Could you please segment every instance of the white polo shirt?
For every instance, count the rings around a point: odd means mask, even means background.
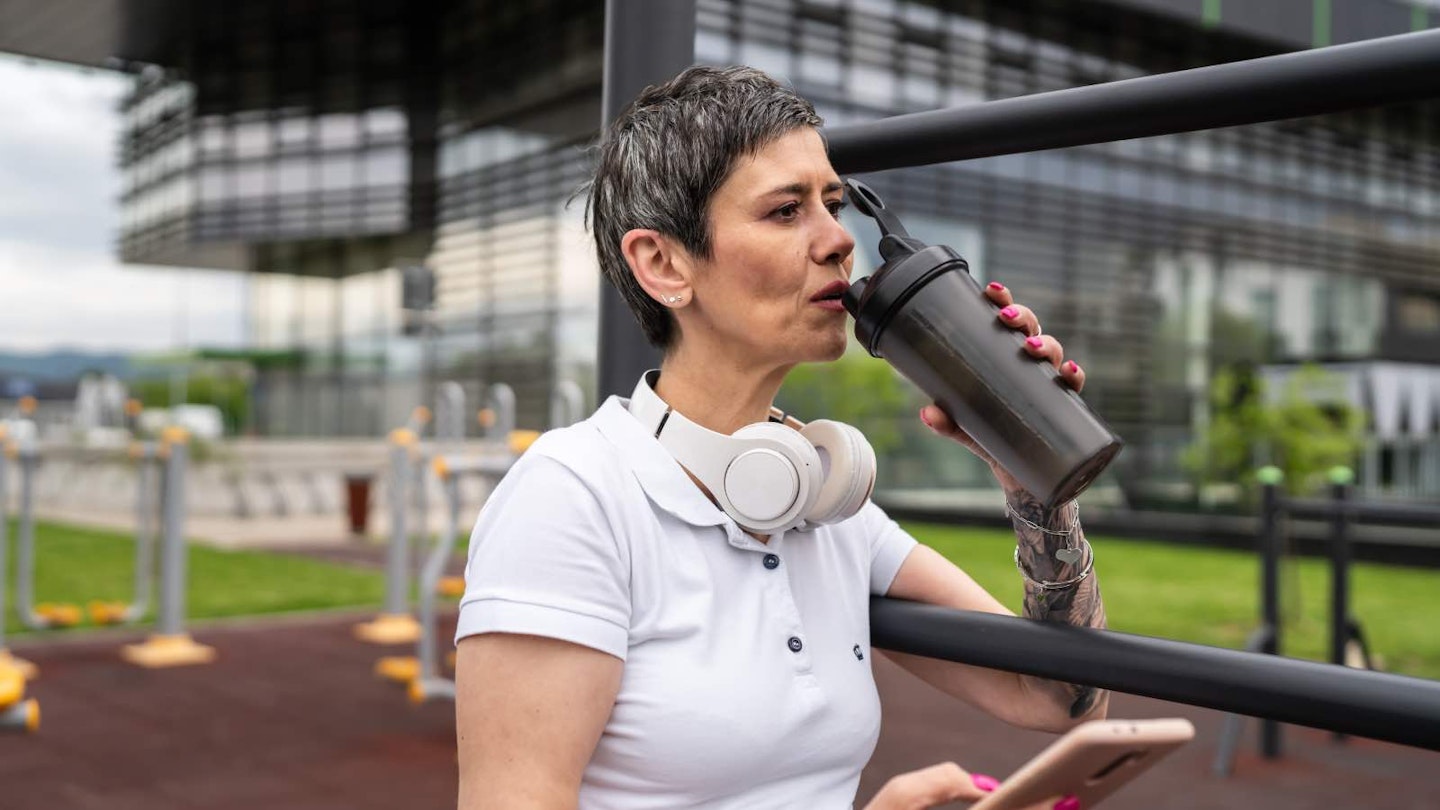
[[[494,490],[472,533],[456,638],[487,632],[526,633],[565,640],[610,653],[626,662],[614,708],[582,780],[581,808],[849,808],[878,736],[881,711],[871,669],[868,605],[870,594],[884,594],[916,541],[872,503],[847,521],[810,532],[775,534],[766,545],[748,536],[701,492],[659,442],[627,410],[627,400],[612,396],[587,421],[542,435]]]

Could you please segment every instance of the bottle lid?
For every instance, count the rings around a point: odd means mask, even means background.
[[[842,303],[855,321],[855,335],[872,356],[879,357],[878,347],[881,335],[894,314],[922,287],[942,273],[954,270],[969,273],[967,261],[949,246],[929,245],[911,236],[875,192],[853,178],[845,183],[851,201],[860,212],[876,220],[882,233],[879,249],[884,263],[876,273],[853,283],[842,295]]]

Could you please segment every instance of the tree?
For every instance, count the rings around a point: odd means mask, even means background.
[[[887,362],[871,357],[853,343],[844,355],[833,363],[801,365],[792,370],[777,397],[780,406],[804,421],[821,418],[832,419],[850,424],[863,432],[878,455],[900,446],[902,439],[896,417],[905,414],[910,403],[910,396],[903,381]]]
[[[1256,469],[1270,463],[1284,471],[1286,485],[1292,494],[1300,494],[1323,482],[1325,473],[1333,466],[1351,464],[1361,445],[1365,419],[1362,411],[1320,391],[1333,390],[1335,376],[1316,366],[1304,366],[1291,376],[1279,398],[1267,398],[1264,382],[1247,362],[1221,368],[1212,378],[1209,395],[1212,416],[1208,426],[1186,451],[1183,462],[1200,483],[1237,482],[1254,491]]]

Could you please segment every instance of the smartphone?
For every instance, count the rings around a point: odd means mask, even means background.
[[[1078,797],[1082,810],[1087,810],[1195,736],[1192,724],[1185,719],[1152,719],[1148,720],[1102,720],[1088,722],[1071,729],[1003,782],[991,793],[971,806],[969,810],[1023,810],[1041,803],[1053,803],[1068,794]]]

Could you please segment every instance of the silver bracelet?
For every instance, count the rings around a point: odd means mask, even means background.
[[[1036,579],[1026,569],[1020,560],[1019,547],[1015,548],[1014,557],[1015,565],[1025,580],[1043,590],[1047,591],[1062,590],[1075,586],[1089,576],[1093,570],[1094,558],[1093,550],[1088,542],[1082,535],[1081,540],[1085,550],[1088,551],[1085,567],[1077,576],[1064,581],[1054,582]]]
[[[1005,501],[1005,509],[1007,516],[1034,530],[1053,536],[1070,536],[1074,531],[1079,519],[1079,511],[1078,500],[1073,500],[1069,503],[1073,508],[1073,513],[1070,519],[1071,528],[1064,530],[1051,530],[1037,524],[1022,516],[1012,508],[1007,497]]]

